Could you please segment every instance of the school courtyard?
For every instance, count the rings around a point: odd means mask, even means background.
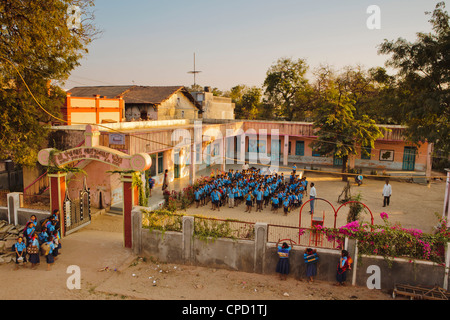
[[[358,287],[336,287],[331,283],[319,281],[311,284],[299,277],[292,275],[285,281],[280,281],[277,274],[270,275],[252,274],[228,270],[162,263],[149,258],[146,259],[133,255],[131,250],[123,247],[123,216],[103,211],[94,212],[90,225],[64,238],[62,252],[51,271],[46,271],[45,261],[35,270],[21,268],[17,271],[13,270],[13,264],[0,265],[0,281],[7,290],[0,291],[0,299],[8,300],[12,297],[27,300],[50,299],[73,300],[108,299],[205,300],[209,299],[228,300],[381,300],[392,299],[388,292]],[[425,232],[431,232],[437,221],[435,213],[442,215],[445,187],[445,179],[433,179],[427,184],[418,184],[391,178],[393,193],[390,206],[383,209],[381,192],[384,184],[384,179],[365,178],[362,185],[358,187],[351,178],[350,182],[352,196],[361,193],[363,203],[369,207],[373,214],[375,224],[381,223],[380,212],[387,212],[391,223],[398,222],[404,227],[421,229]],[[243,204],[235,208],[222,207],[219,211],[212,211],[209,205],[197,208],[193,204],[185,213],[205,215],[221,219],[232,218],[250,222],[256,221],[288,226],[299,226],[299,210],[292,211],[285,217],[280,209],[277,215],[267,208],[260,212],[245,213],[245,208]],[[306,176],[308,181],[316,184],[318,197],[329,200],[335,207],[339,207],[337,200],[346,184],[339,176],[309,171],[298,168],[297,172]],[[81,271],[81,290],[69,290],[66,283],[69,276],[67,268],[73,265],[79,266]],[[329,206],[317,201],[316,214],[325,212],[325,226],[332,226],[335,220]],[[153,190],[149,203],[150,206],[160,203],[163,198],[161,188],[158,184]],[[170,183],[169,190],[180,190],[189,184],[189,177]],[[302,213],[302,226],[307,227],[311,222],[308,203]],[[337,220],[337,226],[345,224],[347,211],[342,208]],[[209,176],[212,170],[217,170],[220,166],[212,166],[198,173],[197,177]],[[279,173],[289,174],[290,167],[280,167]],[[241,166],[232,165],[225,169],[241,170]],[[366,213],[363,221],[370,222],[370,214]],[[396,172],[389,172],[393,178]]]

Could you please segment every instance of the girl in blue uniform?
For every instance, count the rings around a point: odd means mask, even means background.
[[[290,247],[285,241],[282,245],[283,246],[278,246],[278,251],[277,251],[279,258],[279,260],[276,267],[276,272],[280,274],[280,280],[286,280],[287,276],[288,275],[290,270],[289,255],[290,251],[292,248],[292,243]]]
[[[38,263],[39,265],[40,261],[39,247],[40,248],[39,242],[35,233],[34,232],[30,238],[30,242],[28,245],[28,250],[31,250],[29,254],[29,260],[31,264],[31,269],[35,269]]]
[[[47,267],[47,271],[50,271],[53,264],[55,260],[53,254],[54,249],[55,251],[55,245],[53,241],[54,240],[52,236],[49,236],[49,238],[47,242],[45,243],[49,246],[49,250],[46,256]]]

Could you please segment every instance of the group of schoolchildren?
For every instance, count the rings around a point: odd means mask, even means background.
[[[16,255],[16,261],[15,270],[17,270],[20,265],[26,266],[27,262],[31,262],[31,268],[35,270],[40,263],[40,255],[45,256],[47,264],[47,270],[51,270],[51,267],[60,253],[61,245],[60,238],[60,229],[59,210],[54,210],[53,214],[48,218],[38,223],[36,215],[32,215],[30,219],[26,224],[22,235],[18,237],[17,241],[12,248]]]
[[[245,203],[246,208],[245,212],[251,212],[252,208],[256,205],[256,212],[261,211],[270,204],[273,212],[277,213],[279,208],[283,208],[284,214],[287,215],[289,211],[302,205],[304,196],[307,191],[308,182],[305,177],[299,178],[294,169],[287,180],[283,173],[261,173],[260,169],[253,168],[241,171],[230,169],[228,172],[215,175],[211,180],[201,183],[194,189],[194,197],[197,207],[207,205],[211,200],[211,210],[219,210],[228,203],[229,208],[238,207],[241,203]]]

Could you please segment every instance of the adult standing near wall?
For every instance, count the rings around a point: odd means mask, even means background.
[[[389,206],[390,202],[390,198],[392,194],[392,187],[389,183],[389,179],[386,179],[385,184],[383,188],[383,196],[384,198],[383,203],[383,207]]]
[[[312,214],[314,213],[314,209],[315,199],[317,196],[316,189],[314,183],[311,183],[310,186],[311,186],[310,193],[310,200],[311,198],[310,205],[310,212],[308,213]]]
[[[163,183],[162,186],[162,190],[165,191],[168,187],[168,169],[166,169],[164,175]]]

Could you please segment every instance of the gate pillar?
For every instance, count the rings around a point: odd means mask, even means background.
[[[139,205],[139,194],[137,188],[137,186],[133,186],[133,173],[121,173],[121,180],[123,184],[123,201],[124,235],[124,246],[127,248],[132,248],[132,218],[131,214],[133,207]]]
[[[49,182],[50,199],[50,203],[51,215],[56,209],[59,210],[60,231],[61,237],[65,236],[65,227],[64,216],[61,214],[64,212],[63,208],[63,204],[66,192],[66,179],[67,173],[57,172],[58,173],[48,174]]]

